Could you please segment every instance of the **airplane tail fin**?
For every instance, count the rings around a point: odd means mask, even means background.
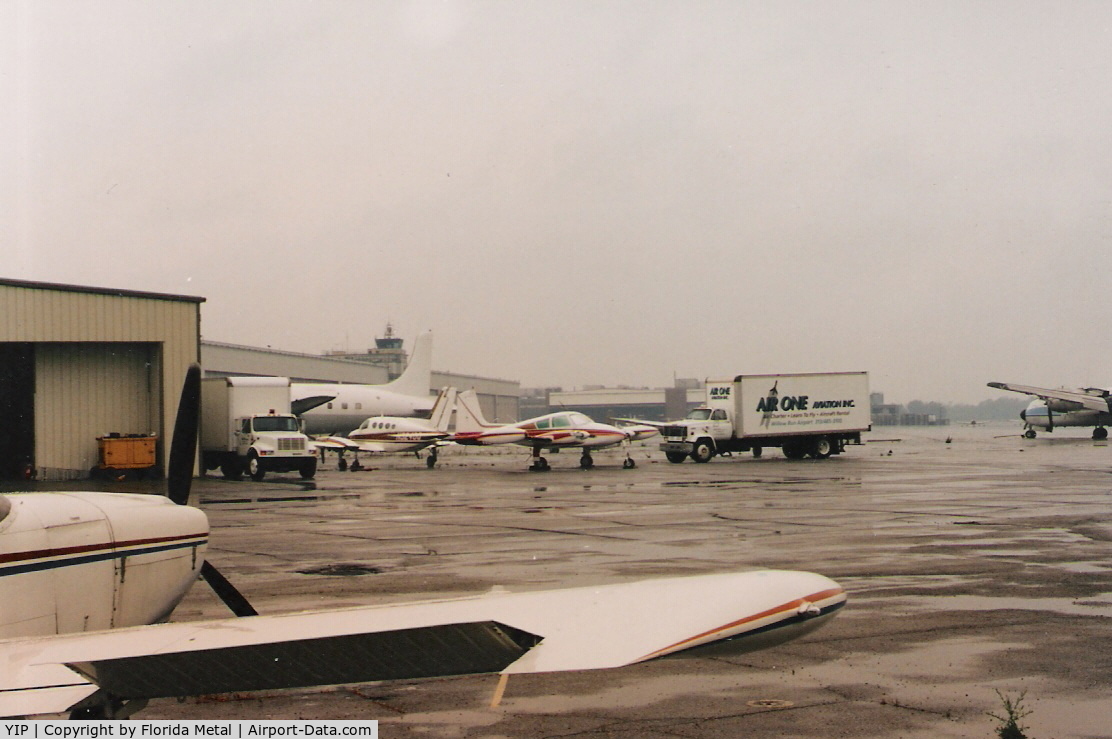
[[[476,392],[471,389],[466,391],[458,393],[456,400],[456,431],[461,433],[481,431],[492,426],[483,416]]]
[[[438,431],[447,432],[452,413],[456,404],[457,390],[453,387],[444,387],[441,390],[433,406],[430,417],[430,421],[434,429]]]
[[[428,396],[431,385],[431,367],[432,331],[427,331],[417,337],[406,368],[398,378],[382,386],[385,390],[423,398]]]

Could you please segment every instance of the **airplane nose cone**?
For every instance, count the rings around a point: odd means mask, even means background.
[[[1027,417],[1026,409],[1022,410],[1019,415],[1021,419],[1022,420],[1026,421],[1026,415]]]

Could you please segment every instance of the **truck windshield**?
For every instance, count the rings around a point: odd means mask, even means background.
[[[710,410],[706,408],[695,408],[685,417],[689,420],[708,420],[710,417]]]
[[[289,432],[295,432],[299,431],[297,419],[290,416],[262,416],[254,419],[253,425],[256,432],[266,432],[270,431]]]

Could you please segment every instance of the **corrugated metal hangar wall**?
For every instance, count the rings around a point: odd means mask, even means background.
[[[0,280],[0,478],[34,477],[51,480],[84,478],[98,462],[98,437],[111,433],[158,435],[158,461],[164,467],[181,387],[188,364],[199,360],[199,330],[201,298],[7,280]]]

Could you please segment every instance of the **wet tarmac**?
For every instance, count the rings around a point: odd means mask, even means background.
[[[596,453],[594,470],[580,471],[575,452],[550,456],[552,472],[528,473],[526,449],[447,449],[435,471],[408,455],[364,459],[365,471],[340,473],[331,462],[310,486],[293,476],[273,476],[261,483],[202,479],[194,488],[213,525],[210,557],[264,613],[475,593],[495,588],[531,589],[755,568],[814,570],[838,580],[850,594],[849,606],[824,630],[776,649],[744,655],[659,660],[615,671],[513,676],[499,708],[489,708],[497,676],[475,676],[221,698],[153,701],[137,718],[378,718],[381,737],[909,737],[992,737],[1006,697],[1025,696],[1027,737],[1112,737],[1112,448],[1079,430],[1022,440],[1018,424],[878,429],[867,443],[830,460],[786,460],[776,451],[701,464],[670,465],[650,442],[633,450],[637,468],[622,470],[623,451]],[[175,621],[226,616],[222,606],[199,585],[176,612]]]

